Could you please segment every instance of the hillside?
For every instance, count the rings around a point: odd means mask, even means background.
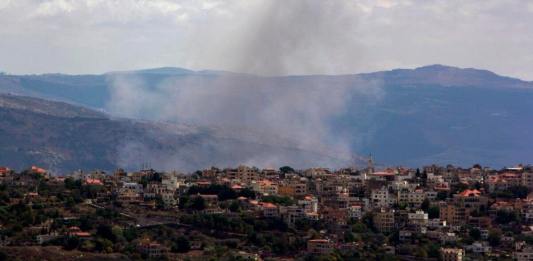
[[[185,171],[216,165],[223,167],[243,163],[260,163],[260,159],[267,159],[273,155],[277,155],[289,164],[302,166],[328,160],[336,160],[320,154],[302,150],[287,144],[264,144],[253,140],[254,135],[246,139],[238,139],[221,131],[185,125],[170,124],[115,118],[94,111],[63,103],[12,95],[0,95],[0,117],[2,121],[0,128],[0,166],[9,166],[16,169],[23,169],[35,164],[59,173],[66,173],[79,169],[91,170],[95,169],[112,170],[119,167],[133,169],[138,168],[145,162],[162,169],[177,169]]]
[[[282,129],[296,114],[285,114],[274,111],[283,121],[260,122],[265,113],[264,108],[290,108],[290,103],[294,101],[299,110],[315,111],[311,105],[316,104],[317,108],[328,108],[338,103],[342,105],[329,113],[319,116],[321,121],[327,123],[327,142],[334,141],[339,137],[344,137],[340,141],[347,144],[354,154],[365,155],[372,153],[378,162],[385,165],[405,165],[416,166],[433,163],[468,165],[476,163],[498,166],[511,165],[521,162],[530,162],[533,154],[533,128],[531,108],[533,108],[533,83],[499,75],[489,71],[470,68],[465,69],[440,65],[434,65],[413,69],[404,69],[356,75],[329,76],[325,75],[266,77],[210,71],[193,71],[176,68],[164,68],[125,72],[115,72],[102,75],[42,75],[20,76],[0,75],[0,91],[63,101],[107,111],[113,115],[125,115],[133,118],[154,120],[172,120],[185,118],[197,126],[216,125],[244,125],[251,130],[244,136],[227,126],[209,127],[212,135],[231,136],[235,141],[247,137],[264,144],[268,144],[279,139],[270,137],[268,128],[260,136],[255,128],[263,129],[272,125],[275,130]],[[213,107],[213,109],[202,109],[198,115],[180,114],[176,117],[165,117],[169,112],[168,104],[187,104],[193,100],[181,95],[198,91],[214,92],[209,99],[196,101],[190,106]],[[119,97],[120,104],[137,106],[124,110],[116,109],[116,78],[134,82],[132,93],[143,93],[134,100]],[[239,93],[218,93],[218,89],[226,90],[229,85]],[[236,117],[216,117],[216,111],[225,116],[236,114]],[[333,97],[336,90],[341,90],[341,97]],[[301,101],[309,100],[310,105]]]

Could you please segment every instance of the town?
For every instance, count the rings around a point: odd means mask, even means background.
[[[79,171],[67,176],[57,176],[36,165],[19,172],[0,166],[0,259],[10,260],[16,258],[69,259],[142,260],[319,260],[533,260],[533,192],[533,165],[522,165],[497,170],[477,165],[467,168],[431,165],[420,168],[375,168],[371,158],[365,167],[333,170],[318,168],[299,170],[286,166],[276,169],[262,169],[246,166],[221,169],[214,167],[190,173],[160,172],[146,167],[139,171],[129,172],[119,169],[112,173]]]

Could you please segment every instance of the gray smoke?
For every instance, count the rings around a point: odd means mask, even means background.
[[[356,95],[370,99],[380,98],[381,92],[379,83],[364,82],[354,76],[332,78],[327,76],[307,77],[271,77],[297,71],[304,73],[339,71],[337,64],[345,64],[346,59],[357,60],[362,53],[354,33],[357,21],[347,10],[352,5],[344,1],[268,1],[256,3],[255,12],[243,16],[242,26],[238,28],[222,28],[214,24],[208,25],[209,30],[196,32],[198,36],[192,34],[190,51],[198,55],[195,59],[217,59],[236,71],[264,75],[260,76],[228,73],[218,73],[209,76],[203,73],[170,78],[163,82],[153,85],[129,74],[112,76],[112,98],[107,109],[116,115],[180,123],[190,123],[201,126],[211,126],[219,136],[241,139],[257,143],[292,147],[325,155],[322,160],[310,159],[306,162],[298,155],[279,155],[230,146],[221,150],[238,156],[238,160],[221,160],[215,156],[205,167],[218,164],[248,164],[263,167],[294,163],[298,167],[312,167],[320,165],[331,167],[348,166],[353,154],[351,145],[358,134],[339,133],[331,127],[331,119],[346,112],[351,96]],[[158,160],[168,168],[191,168],[190,164],[185,163],[182,153],[165,156],[160,155]],[[124,145],[121,154],[127,155],[125,162],[139,162],[129,150],[147,150],[146,146],[135,143]],[[192,149],[199,157],[209,154],[209,146],[198,146],[206,150]]]
[[[252,7],[244,8],[245,12],[230,20],[239,20],[236,26],[234,21],[218,24],[214,21],[192,31],[189,36],[191,40],[186,51],[189,55],[187,63],[194,67],[214,64],[233,71],[264,75],[309,74],[337,74],[341,72],[352,73],[364,53],[357,35],[358,24],[356,3],[352,1],[296,0],[289,1],[248,1]]]

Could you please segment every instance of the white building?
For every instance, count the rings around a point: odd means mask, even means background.
[[[372,190],[371,194],[371,198],[372,204],[375,207],[386,207],[386,208],[390,207],[395,203],[395,199],[392,194],[387,187],[384,186],[380,189],[376,189]]]
[[[317,213],[318,211],[318,200],[317,198],[310,195],[306,195],[303,200],[298,200],[298,205],[302,207],[306,213]]]
[[[488,244],[487,242],[475,242],[470,245],[466,246],[466,250],[477,254],[487,254],[491,252],[491,248]]]
[[[414,213],[408,213],[408,221],[409,225],[413,226],[417,228],[427,227],[428,225],[428,214],[421,210],[418,210]]]
[[[533,260],[533,247],[530,246],[525,248],[520,251],[517,251],[513,253],[513,258],[518,261],[529,261]]]
[[[350,206],[348,209],[348,218],[351,219],[359,220],[362,218],[363,214],[362,207],[358,205],[353,205],[355,206]]]

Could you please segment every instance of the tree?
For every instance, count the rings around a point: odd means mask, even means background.
[[[80,188],[82,184],[81,185],[81,180],[75,180],[71,177],[69,177],[64,180],[65,188],[70,189],[78,189]]]
[[[123,235],[124,237],[127,241],[131,241],[137,238],[138,237],[136,228],[134,227],[130,227],[132,228],[128,228],[123,231]]]
[[[468,184],[462,183],[458,183],[457,185],[453,187],[454,193],[461,192],[469,188]]]
[[[424,200],[421,205],[421,208],[422,210],[427,212],[428,211],[430,206],[430,202],[428,198],[424,199]]]
[[[238,202],[234,201],[229,205],[229,210],[232,212],[238,212],[240,210],[240,206]]]
[[[187,208],[189,204],[190,198],[189,196],[183,196],[185,197],[180,197],[178,205],[178,207],[180,210],[185,209]]]
[[[122,228],[119,226],[113,226],[112,229],[113,238],[115,239],[114,242],[120,241],[124,241],[125,240],[124,236],[124,232]]]
[[[347,242],[354,242],[356,238],[355,237],[353,233],[349,231],[346,231],[344,234],[344,241]]]
[[[205,209],[206,208],[206,204],[204,199],[202,197],[198,196],[197,196],[193,198],[189,207],[194,210],[200,211]]]
[[[428,217],[431,219],[439,218],[440,216],[440,210],[438,206],[431,206],[430,208],[429,206],[428,213]]]
[[[440,248],[439,244],[431,243],[432,244],[428,245],[428,256],[432,258],[439,258],[440,254]]]
[[[441,191],[437,193],[437,200],[446,200],[447,196],[448,198],[448,193],[444,191]]]
[[[188,252],[190,249],[190,244],[189,240],[185,237],[183,236],[181,236],[177,238],[175,243],[174,244],[171,249],[173,252],[184,253]]]
[[[494,247],[499,245],[501,240],[501,232],[500,232],[496,230],[491,230],[489,233],[488,237],[488,241],[490,245]]]
[[[256,193],[252,190],[248,188],[244,188],[239,192],[239,196],[243,196],[243,197],[255,199],[256,197]]]
[[[474,240],[479,240],[481,238],[481,234],[480,230],[476,228],[472,228],[469,232],[469,236]]]
[[[99,238],[96,240],[95,249],[98,251],[109,253],[113,252],[113,244],[110,240],[103,238]]]
[[[76,249],[79,245],[80,241],[79,241],[78,237],[68,237],[66,241],[65,240],[64,248],[67,250],[71,250]]]
[[[288,173],[294,173],[295,171],[292,167],[288,166],[284,166],[279,168],[280,172],[285,174]]]
[[[295,203],[293,199],[289,197],[285,196],[281,196],[269,195],[271,196],[266,196],[261,199],[263,202],[267,202],[275,204],[279,204],[282,205],[287,206],[291,205]]]
[[[85,242],[84,240],[80,247],[80,250],[85,251],[89,251],[89,252],[93,250],[96,246],[93,241],[89,240],[85,240]]]
[[[359,223],[361,222],[357,223],[353,225],[352,226],[352,231],[355,233],[364,233],[368,232],[368,230],[367,226],[363,223]]]
[[[110,225],[102,224],[98,226],[96,233],[97,236],[102,238],[107,239],[113,242],[117,241],[116,240],[116,237],[111,226]]]

